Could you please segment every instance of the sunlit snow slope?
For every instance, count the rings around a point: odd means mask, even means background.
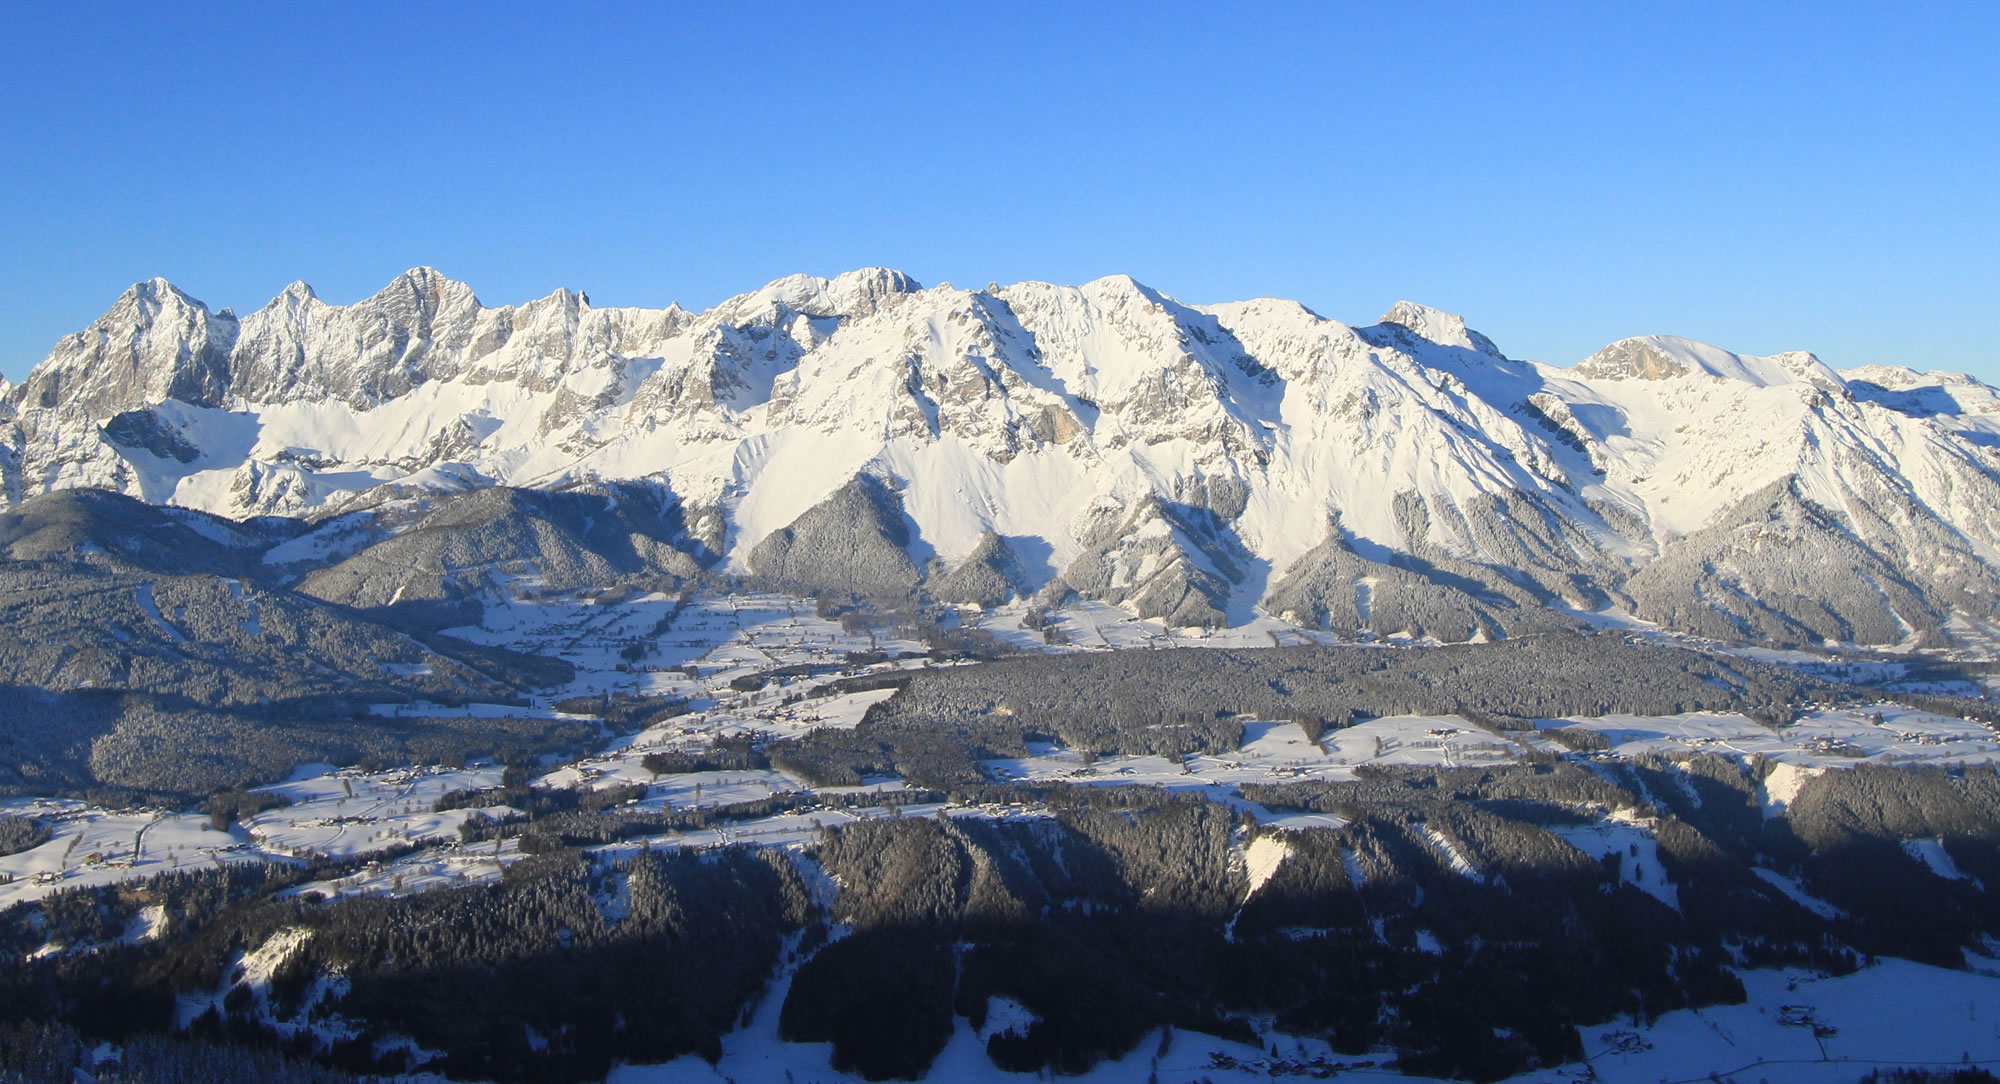
[[[657,487],[703,561],[810,590],[944,587],[956,602],[1093,597],[1179,624],[1241,624],[1258,608],[1308,624],[1387,635],[1500,636],[1608,608],[1693,632],[1770,641],[1916,644],[1989,634],[2000,605],[2000,393],[1967,377],[1877,366],[1838,374],[1803,352],[1756,359],[1670,336],[1626,339],[1569,369],[1511,360],[1456,316],[1401,302],[1375,326],[1353,328],[1281,299],[1192,307],[1120,275],[1073,287],[1030,282],[978,290],[928,288],[887,269],[785,278],[708,310],[599,308],[568,290],[519,306],[485,307],[465,285],[419,267],[357,305],[328,306],[300,282],[251,315],[215,312],[163,280],[137,284],[0,398],[0,476],[7,504],[53,489],[97,487],[228,515],[320,516],[496,485],[557,490],[636,481]]]

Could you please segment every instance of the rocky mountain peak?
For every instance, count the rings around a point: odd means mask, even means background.
[[[920,291],[922,287],[918,281],[901,271],[879,267],[867,267],[839,274],[827,284],[827,293],[839,310],[848,314],[858,314],[863,311],[871,312],[893,297]]]
[[[1380,319],[1377,326],[1402,328],[1420,339],[1440,346],[1461,348],[1496,358],[1504,358],[1496,346],[1484,335],[1468,328],[1462,316],[1405,300],[1396,302]]]
[[[1096,304],[1106,308],[1133,307],[1163,311],[1179,305],[1171,297],[1140,282],[1128,274],[1116,273],[1085,283],[1081,290]]]
[[[831,279],[805,274],[795,274],[771,281],[760,290],[724,301],[717,309],[727,323],[740,325],[775,317],[780,309],[813,317],[854,318],[873,314],[896,297],[920,291],[918,281],[899,271],[873,266],[843,273]]]
[[[1635,337],[1614,342],[1573,367],[1571,371],[1576,376],[1588,378],[1620,380],[1628,379],[1665,380],[1687,375],[1691,366],[1661,348],[1652,337]]]
[[[1804,351],[1788,351],[1773,356],[1769,359],[1797,379],[1831,393],[1846,394],[1845,381],[1818,358],[1816,354]]]
[[[1735,354],[1708,344],[1673,336],[1653,335],[1616,341],[1577,365],[1570,372],[1584,378],[1662,380],[1697,375],[1759,387],[1804,384],[1833,395],[1846,395],[1845,381],[1809,352],[1795,351],[1762,357]]]
[[[134,406],[171,399],[204,406],[221,403],[228,390],[228,354],[237,336],[238,322],[232,315],[211,313],[206,305],[158,276],[127,288],[109,310],[81,332],[65,337],[27,379],[24,398],[39,409],[62,409],[94,417],[106,417]]]
[[[318,300],[316,290],[303,280],[295,280],[284,288],[278,296],[273,299],[270,305],[287,304],[297,304]]]
[[[434,268],[421,266],[403,272],[382,289],[361,304],[394,317],[414,321],[429,320],[448,310],[482,307],[468,285],[449,278]]]

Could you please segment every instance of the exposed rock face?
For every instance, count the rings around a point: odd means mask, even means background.
[[[1120,275],[1073,287],[1030,282],[981,290],[928,288],[888,269],[785,278],[706,310],[599,308],[567,289],[519,306],[485,307],[466,285],[418,267],[355,305],[328,305],[300,282],[248,317],[212,311],[162,280],[140,284],[0,398],[0,500],[89,486],[226,515],[329,518],[396,500],[500,487],[553,490],[633,484],[679,516],[674,551],[696,563],[816,590],[909,591],[978,604],[1068,590],[1170,621],[1209,625],[1285,607],[1332,626],[1457,638],[1539,627],[1545,612],[1633,605],[1683,627],[1805,639],[1949,636],[1954,616],[2000,621],[2000,393],[1967,377],[1879,366],[1839,375],[1806,352],[1752,358],[1666,335],[1621,340],[1570,370],[1512,360],[1457,316],[1403,301],[1372,326],[1354,328],[1278,299],[1193,307]],[[1775,530],[1840,546],[1838,589],[1800,588],[1827,610],[1784,603],[1784,618],[1754,615],[1736,598],[1793,582],[1760,579],[1737,551]],[[1874,618],[1852,583],[1890,573],[1912,593]],[[1359,578],[1384,591],[1365,619],[1346,595]],[[1797,502],[1765,528],[1776,492]]]
[[[163,279],[156,278],[128,288],[108,312],[83,331],[64,338],[21,387],[8,393],[17,407],[27,407],[26,418],[44,418],[50,410],[83,417],[112,413],[125,408],[172,399],[199,406],[221,405],[229,391],[230,355],[238,335],[238,320],[226,310],[218,314]]]
[[[1665,380],[1689,375],[1689,367],[1658,349],[1645,338],[1633,338],[1612,344],[1576,365],[1574,371],[1578,377],[1614,380],[1626,379]]]
[[[102,430],[104,437],[113,444],[125,449],[148,452],[158,459],[172,459],[182,463],[190,463],[201,456],[201,450],[186,439],[169,423],[151,410],[142,408],[125,412],[115,416],[105,423]]]
[[[259,403],[332,399],[361,411],[402,395],[432,379],[451,379],[506,342],[525,313],[532,313],[536,323],[574,324],[574,295],[559,294],[522,310],[484,310],[469,288],[425,267],[406,272],[371,298],[352,306],[336,307],[321,303],[305,283],[296,283],[262,309],[243,320],[231,392],[246,401]]]

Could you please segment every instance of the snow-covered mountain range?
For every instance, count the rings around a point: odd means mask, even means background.
[[[1258,609],[1306,624],[1449,639],[1504,635],[1611,609],[1691,632],[1737,639],[1910,645],[1989,635],[2000,620],[2000,392],[1965,376],[1877,366],[1837,373],[1806,352],[1754,358],[1663,335],[1620,340],[1570,369],[1511,359],[1457,316],[1401,302],[1373,326],[1355,328],[1278,299],[1192,307],[1120,275],[1085,284],[926,288],[889,269],[785,278],[707,310],[598,308],[569,290],[518,306],[485,307],[466,285],[419,267],[353,306],[326,305],[300,282],[249,316],[214,311],[160,278],[136,285],[0,397],[0,478],[8,506],[48,491],[92,487],[240,519],[271,514],[317,519],[370,543],[343,512],[432,507],[449,495],[499,487],[603,493],[627,504],[638,491],[671,529],[679,566],[761,576],[802,590],[924,591],[945,602],[1096,598],[1179,624],[1239,623]],[[357,556],[328,542],[325,562]]]

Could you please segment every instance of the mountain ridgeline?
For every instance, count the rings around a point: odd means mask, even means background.
[[[746,1053],[823,1042],[826,1067],[850,1079],[944,1078],[972,1067],[1063,1076],[1172,1056],[1235,1079],[1389,1070],[1486,1082],[1639,1050],[1661,1014],[1751,999],[1750,969],[1783,966],[1846,977],[1883,955],[1964,969],[2000,939],[2000,779],[1991,766],[1991,654],[2000,642],[2000,392],[1967,377],[1883,367],[1834,372],[1807,353],[1750,358],[1668,336],[1624,340],[1567,369],[1511,359],[1457,317],[1405,302],[1361,328],[1276,300],[1190,306],[1126,278],[962,290],[879,269],[781,280],[702,312],[595,307],[578,292],[495,309],[432,269],[415,269],[359,304],[327,305],[301,282],[249,316],[213,310],[160,279],[138,285],[0,397],[0,789],[0,958],[0,1079],[339,1080],[422,1071],[455,1079],[576,1082],[692,1056],[742,1080]]]
[[[519,306],[485,307],[467,286],[420,267],[355,305],[327,305],[301,282],[247,316],[208,307],[161,279],[138,284],[0,397],[0,500],[26,510],[43,494],[94,488],[222,518],[178,521],[266,547],[258,562],[295,571],[300,592],[353,608],[452,608],[504,575],[540,577],[551,588],[641,576],[741,575],[800,593],[911,596],[981,606],[1097,600],[1178,625],[1235,625],[1259,610],[1306,625],[1378,637],[1489,639],[1573,625],[1577,612],[1613,609],[1693,634],[1774,643],[1942,644],[1989,635],[2000,621],[2000,392],[1963,375],[1878,366],[1835,373],[1808,353],[1752,358],[1664,335],[1623,340],[1568,369],[1510,359],[1456,316],[1401,302],[1376,325],[1355,328],[1278,299],[1194,307],[1119,275],[1072,288],[1032,282],[967,291],[879,269],[780,280],[707,310],[599,308],[570,290]],[[180,551],[213,572],[214,542]],[[594,519],[571,493],[612,506]]]

